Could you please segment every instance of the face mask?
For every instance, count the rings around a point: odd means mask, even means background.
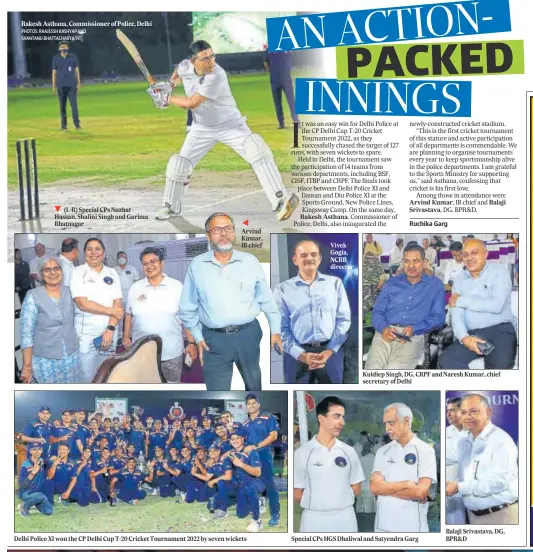
[[[124,257],[120,257],[118,260],[118,264],[122,266],[127,264],[125,263],[127,262],[125,258]]]

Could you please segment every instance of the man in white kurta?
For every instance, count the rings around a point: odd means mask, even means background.
[[[436,456],[433,448],[418,438],[410,429],[413,417],[411,409],[403,403],[393,403],[384,410],[384,422],[385,428],[392,441],[388,444],[378,449],[371,478],[371,490],[377,497],[377,509],[375,527],[375,532],[429,532],[427,517],[431,485],[437,482]]]
[[[319,433],[294,453],[294,499],[299,501],[303,511],[300,526],[300,532],[332,532],[336,533],[357,532],[358,528],[354,508],[355,496],[360,494],[364,473],[357,454],[354,449],[337,438],[345,424],[344,420],[345,406],[339,398],[330,396],[322,400],[317,406],[316,410],[319,427]]]

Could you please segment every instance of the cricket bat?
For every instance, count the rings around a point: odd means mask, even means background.
[[[117,37],[121,42],[127,50],[142,73],[150,85],[153,86],[156,82],[156,81],[147,68],[142,59],[139,52],[131,40],[119,29],[117,29],[116,32]]]

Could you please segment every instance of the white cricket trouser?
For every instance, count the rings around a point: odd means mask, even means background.
[[[300,532],[325,533],[333,533],[358,532],[358,528],[356,515],[353,506],[338,510],[321,511],[305,509],[303,511],[300,524]]]
[[[222,143],[230,147],[244,159],[249,162],[245,156],[244,144],[247,138],[253,134],[252,131],[245,122],[245,117],[216,127],[204,127],[193,123],[191,129],[187,134],[180,150],[179,155],[189,160],[194,168],[205,155],[218,143]],[[277,207],[280,199],[276,194],[278,186],[283,193],[283,197],[287,197],[289,194],[281,182],[281,177],[279,177],[279,183],[274,187],[270,186],[267,182],[260,182],[274,210]]]

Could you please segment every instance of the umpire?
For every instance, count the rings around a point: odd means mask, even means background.
[[[67,97],[70,103],[73,121],[76,129],[81,129],[77,104],[77,94],[80,90],[81,84],[80,79],[79,62],[77,57],[74,53],[69,53],[69,45],[66,41],[59,43],[59,52],[53,57],[52,64],[52,84],[53,92],[58,94],[59,100],[61,119],[61,130],[67,130],[67,116],[66,111]]]

